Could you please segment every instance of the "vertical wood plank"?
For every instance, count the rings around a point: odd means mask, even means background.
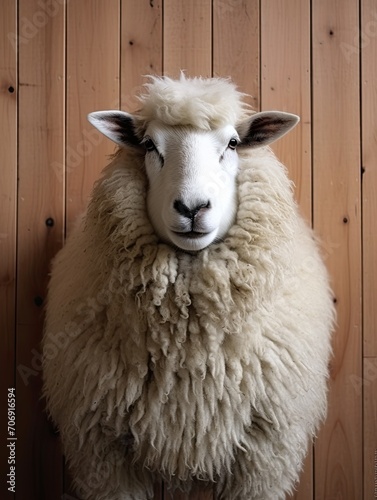
[[[121,108],[129,112],[133,112],[137,110],[139,106],[139,102],[135,97],[140,91],[145,75],[162,75],[162,0],[155,0],[152,2],[140,2],[140,0],[122,0],[121,57]]]
[[[213,486],[211,484],[207,485],[202,484],[199,482],[194,484],[190,493],[185,493],[178,490],[170,491],[165,484],[164,493],[164,500],[214,500]]]
[[[119,108],[120,78],[120,0],[83,0],[79,2],[67,2],[67,107],[66,130],[67,139],[66,156],[66,234],[70,233],[79,215],[85,210],[93,185],[108,162],[107,156],[115,152],[115,145],[90,125],[87,120],[87,114],[92,111]],[[76,495],[66,468],[65,493],[68,497]]]
[[[361,5],[361,18],[362,76],[362,164],[364,169],[363,180],[363,314],[364,340],[364,360],[363,381],[355,379],[355,385],[360,392],[363,388],[364,404],[364,498],[377,498],[377,334],[377,313],[376,309],[377,299],[377,238],[375,226],[377,215],[377,170],[376,166],[377,152],[377,120],[376,116],[377,102],[377,14],[376,3],[372,0],[362,0]],[[353,56],[353,51],[346,46],[348,58]]]
[[[259,76],[260,70],[259,46],[260,32],[259,20],[260,16],[259,7],[259,0],[213,0],[213,76],[229,77],[236,83],[240,90],[250,96],[247,101],[255,110],[259,110],[260,98]]]
[[[281,140],[273,144],[272,148],[280,160],[289,169],[289,176],[295,184],[295,197],[299,203],[301,212],[310,224],[312,215],[311,190],[312,167],[311,162],[311,125],[310,50],[310,1],[294,0],[268,0],[261,3],[261,110],[280,110],[294,113],[300,116],[300,122],[298,126]],[[308,500],[313,497],[313,464],[312,447],[310,447],[297,491],[293,497],[297,499]]]
[[[154,486],[154,495],[153,500],[163,500],[164,498],[164,486],[162,481],[160,480],[156,482]]]
[[[164,45],[163,64],[164,74],[171,77],[178,77],[181,70],[186,70],[187,76],[196,76],[209,77],[212,73],[212,62],[211,58],[212,44],[211,0],[192,0],[188,2],[184,0],[164,0]]]
[[[268,0],[261,3],[261,110],[280,110],[294,113],[300,116],[300,122],[298,126],[281,140],[273,144],[273,148],[278,157],[289,170],[290,178],[295,182],[295,194],[301,209],[307,220],[311,222],[311,114],[310,69],[311,56],[310,51],[310,0]]]
[[[364,398],[364,431],[363,435],[364,441],[364,469],[363,473],[364,495],[365,500],[377,498],[377,391],[376,387],[377,371],[377,357],[364,357],[364,388],[363,392]]]
[[[362,7],[361,43],[362,49],[362,151],[364,173],[363,178],[363,245],[364,267],[364,355],[368,357],[377,357],[377,316],[376,312],[377,296],[377,267],[376,263],[377,249],[377,237],[375,226],[377,211],[377,169],[375,164],[377,156],[377,139],[376,135],[377,123],[376,113],[377,105],[377,90],[376,86],[377,72],[377,12],[376,3],[371,0],[363,0]],[[355,57],[348,48],[347,58]]]
[[[65,8],[60,2],[48,6],[36,0],[19,0],[19,7],[19,176],[18,209],[17,294],[17,444],[17,474],[16,478],[17,498],[36,500],[43,498],[60,498],[62,491],[62,461],[57,439],[51,431],[43,412],[44,406],[41,400],[41,352],[40,345],[43,321],[43,308],[50,260],[62,244],[64,220],[63,201],[64,185],[61,168],[64,162],[64,74]]]
[[[313,4],[313,157],[314,227],[325,243],[331,242],[333,251],[328,254],[327,263],[332,277],[338,316],[338,327],[333,339],[334,355],[331,365],[331,378],[329,400],[329,411],[325,427],[321,431],[315,449],[315,495],[316,499],[333,498],[362,498],[362,421],[361,392],[356,391],[351,382],[351,376],[361,376],[361,252],[360,187],[360,125],[358,31],[359,21],[358,2],[354,0],[334,1],[317,0]],[[344,43],[355,47],[355,53],[348,59],[343,51]]]
[[[6,0],[2,5],[0,21],[0,130],[2,158],[2,164],[0,176],[0,320],[1,390],[1,414],[0,418],[1,438],[0,469],[2,473],[2,479],[0,489],[0,497],[4,499],[15,497],[8,489],[11,485],[6,482],[11,478],[6,474],[10,473],[9,455],[7,426],[8,420],[6,410],[7,406],[8,388],[15,388],[14,366],[15,362],[15,320],[16,298],[16,230],[17,164],[17,49],[16,41],[17,33],[17,5],[11,0]]]
[[[66,159],[67,179],[67,231],[70,231],[78,215],[84,211],[94,182],[106,164],[106,156],[114,152],[115,146],[87,122],[87,114],[92,111],[107,109],[119,109],[120,29],[120,0],[83,0],[79,2],[68,2],[67,29],[67,141]]]

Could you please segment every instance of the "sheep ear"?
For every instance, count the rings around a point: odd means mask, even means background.
[[[276,111],[258,112],[238,127],[238,132],[242,141],[239,146],[251,147],[264,146],[272,143],[284,135],[299,123],[299,117],[296,115],[288,113]]]
[[[88,121],[102,133],[113,141],[121,146],[141,147],[139,138],[137,136],[135,126],[135,118],[130,114],[122,111],[114,110],[107,111],[101,111],[93,112],[88,115]]]

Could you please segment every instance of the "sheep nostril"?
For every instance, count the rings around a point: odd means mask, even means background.
[[[192,219],[197,215],[199,211],[203,209],[207,209],[211,207],[210,201],[204,202],[206,203],[201,203],[197,204],[194,208],[191,209],[185,204],[180,200],[175,200],[173,206],[176,211],[183,216],[187,218]]]
[[[175,200],[173,206],[174,208],[177,212],[185,217],[190,218],[192,217],[192,212],[187,205],[186,205],[180,200]]]

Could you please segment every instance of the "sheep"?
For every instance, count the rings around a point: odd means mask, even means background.
[[[95,112],[87,116],[90,122],[120,147],[95,186],[86,212],[52,263],[43,343],[44,390],[48,411],[58,427],[77,490],[83,499],[110,500],[143,500],[153,498],[153,483],[160,477],[172,487],[189,491],[194,481],[213,483],[218,500],[282,499],[295,488],[309,444],[326,414],[327,384],[334,310],[328,276],[315,237],[297,209],[289,176],[268,145],[297,125],[298,116],[277,111],[253,113],[244,102],[244,96],[229,79],[215,78],[152,77],[140,98],[140,110],[133,114],[115,110]]]

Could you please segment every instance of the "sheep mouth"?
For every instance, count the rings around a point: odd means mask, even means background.
[[[169,241],[174,245],[180,249],[186,251],[190,252],[197,251],[201,250],[205,248],[213,242],[217,233],[216,229],[208,232],[197,231],[193,230],[185,231],[176,231],[170,230],[170,236]]]
[[[173,233],[177,235],[178,236],[186,238],[195,239],[203,237],[209,234],[205,232],[192,231],[184,232],[173,231]]]

